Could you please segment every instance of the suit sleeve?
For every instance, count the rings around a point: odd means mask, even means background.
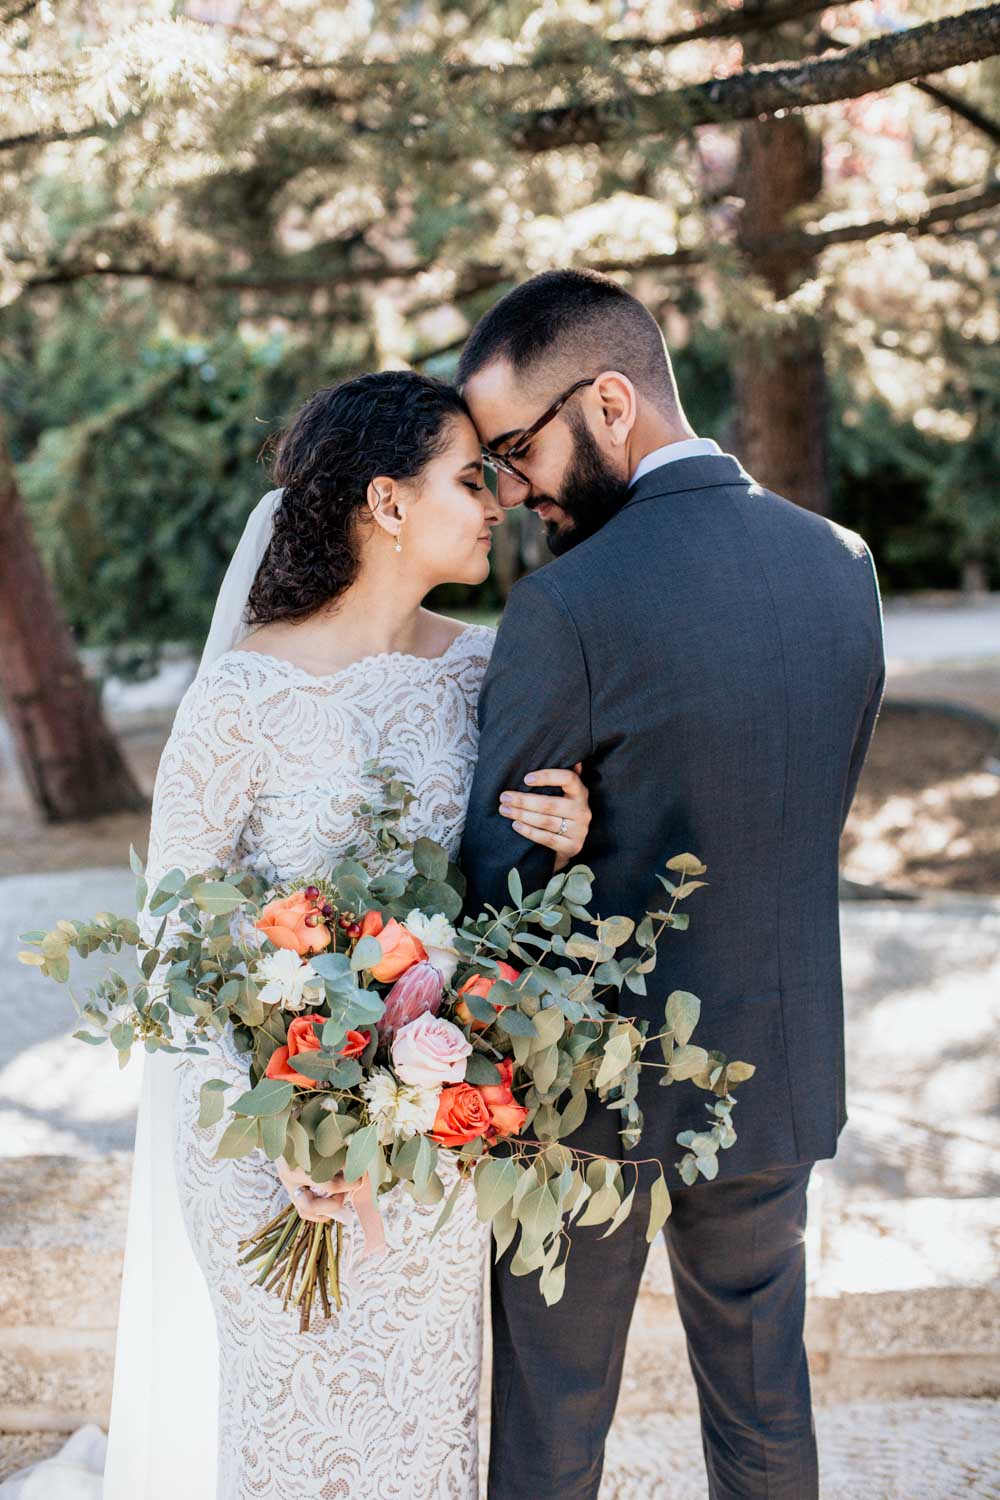
[[[874,559],[866,543],[865,549],[870,567],[874,592],[874,606],[876,615],[877,645],[870,676],[868,696],[852,750],[843,808],[841,830],[845,826],[856,791],[859,779],[875,728],[883,696],[886,676],[884,649],[884,631],[881,599]]]
[[[568,768],[591,755],[591,694],[584,653],[571,613],[554,585],[533,575],[521,581],[512,591],[502,619],[479,699],[479,758],[471,789],[461,859],[468,886],[466,909],[475,917],[486,903],[499,907],[508,899],[507,875],[512,867],[520,872],[525,893],[545,885],[553,873],[554,852],[523,838],[497,810],[502,790],[541,791],[545,788],[523,786],[526,773],[543,768]]]

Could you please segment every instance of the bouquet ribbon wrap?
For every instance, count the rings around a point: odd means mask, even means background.
[[[384,1254],[386,1249],[383,1220],[377,1206],[369,1175],[365,1173],[357,1182],[322,1194],[313,1189],[314,1195],[337,1200],[332,1208],[332,1217],[343,1223],[348,1223],[349,1208],[353,1207],[363,1232],[364,1240],[363,1257]]]

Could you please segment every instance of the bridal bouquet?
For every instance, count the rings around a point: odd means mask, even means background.
[[[60,983],[69,979],[69,953],[135,951],[141,978],[133,984],[113,970],[76,1007],[84,1026],[74,1034],[88,1044],[110,1040],[124,1066],[134,1047],[198,1053],[226,1029],[249,1062],[249,1087],[227,1102],[228,1083],[210,1078],[201,1089],[199,1126],[209,1128],[229,1118],[215,1155],[237,1159],[257,1149],[308,1173],[314,1182],[356,1184],[358,1208],[399,1184],[420,1204],[443,1203],[433,1234],[445,1223],[464,1184],[471,1179],[480,1219],[491,1223],[498,1255],[521,1233],[511,1268],[522,1274],[537,1270],[547,1304],[562,1296],[571,1224],[620,1226],[633,1208],[641,1166],[655,1167],[647,1237],[651,1242],[670,1212],[670,1195],[660,1163],[596,1157],[562,1143],[584,1120],[590,1095],[621,1114],[620,1139],[631,1150],[643,1131],[637,1096],[640,1067],[659,1067],[663,1086],[687,1079],[712,1095],[704,1128],[681,1133],[678,1169],[684,1183],[717,1175],[717,1153],[734,1143],[732,1087],[752,1075],[753,1066],[692,1043],[701,1003],[687,991],[669,994],[660,1031],[620,1012],[625,992],[644,995],[662,934],[689,924],[677,907],[704,883],[705,866],[689,853],[668,861],[663,906],[641,920],[591,915],[592,872],[577,864],[525,896],[516,870],[509,877],[509,904],[460,921],[465,880],[444,849],[425,838],[408,845],[398,825],[413,796],[390,769],[367,764],[381,794],[360,808],[384,866],[393,850],[409,852],[414,874],[408,879],[350,856],[324,876],[271,887],[249,871],[168,872],[150,893],[134,850],[138,905],[160,919],[157,934],[147,941],[135,920],[101,912],[89,921],[60,921],[52,931],[27,933],[21,959]],[[255,1280],[300,1309],[300,1327],[307,1330],[317,1295],[326,1317],[341,1304],[339,1270],[342,1224],[305,1222],[291,1203],[241,1245],[246,1262],[260,1263]],[[458,1165],[448,1197],[437,1168],[444,1152]],[[661,1061],[641,1055],[655,1040]]]

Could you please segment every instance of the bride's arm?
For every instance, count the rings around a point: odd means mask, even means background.
[[[146,874],[150,897],[169,870],[180,869],[186,877],[214,866],[231,865],[242,833],[266,778],[268,753],[242,666],[229,658],[203,674],[189,688],[180,705],[158,769],[154,791]],[[138,918],[143,938],[151,943],[162,921],[147,905]],[[176,932],[179,920],[175,911],[167,918],[166,940]]]

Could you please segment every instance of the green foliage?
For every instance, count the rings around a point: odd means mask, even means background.
[[[85,644],[110,648],[112,657],[127,666],[130,652],[141,658],[170,641],[196,646],[206,634],[221,577],[247,514],[269,483],[256,454],[292,402],[286,379],[276,365],[277,345],[249,348],[234,340],[225,345],[155,343],[135,351],[119,349],[119,392],[88,414],[43,432],[30,458],[20,466],[20,478],[69,620]],[[71,411],[80,398],[66,397]]]

